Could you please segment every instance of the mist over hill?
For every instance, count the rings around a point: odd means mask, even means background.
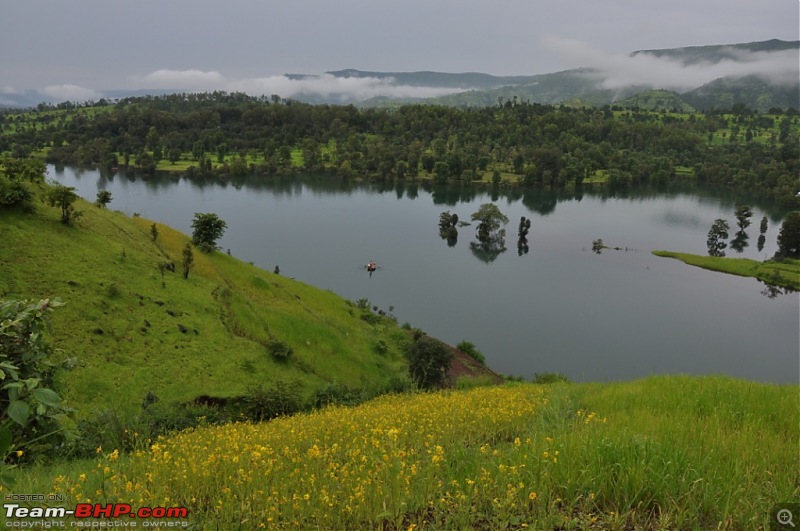
[[[740,103],[756,110],[800,108],[800,41],[771,40],[758,42],[636,51],[629,54],[611,54],[594,49],[579,41],[551,38],[546,40],[548,48],[573,68],[558,72],[532,75],[498,76],[478,72],[450,73],[428,71],[406,72],[364,71],[350,68],[317,74],[291,74],[245,79],[230,79],[217,72],[159,70],[141,78],[142,83],[163,88],[128,90],[98,90],[62,85],[36,90],[14,91],[0,87],[0,107],[32,107],[42,102],[50,104],[66,101],[78,102],[170,93],[224,91],[269,96],[274,95],[314,104],[353,104],[361,106],[390,106],[419,102],[456,106],[489,106],[515,99],[544,104],[612,105],[637,106],[642,98],[633,98],[638,94],[651,91],[669,91],[678,97],[644,98],[652,108],[689,110],[726,109]]]

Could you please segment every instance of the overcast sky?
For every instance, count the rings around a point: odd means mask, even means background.
[[[272,0],[0,0],[0,93],[31,89],[67,99],[92,99],[106,89],[157,88],[212,89],[279,92],[284,73],[316,73],[347,68],[386,71],[484,72],[497,75],[538,74],[606,62],[612,64],[634,50],[759,41],[771,39],[798,40],[800,23],[799,0]]]

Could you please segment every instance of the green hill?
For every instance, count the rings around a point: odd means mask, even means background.
[[[627,108],[636,108],[644,110],[668,112],[670,111],[691,113],[696,110],[683,100],[680,95],[672,91],[664,90],[653,90],[642,92],[618,102],[615,104]]]
[[[55,361],[67,367],[59,372],[59,389],[80,418],[102,408],[113,408],[125,414],[137,411],[148,392],[164,402],[188,402],[200,396],[235,397],[254,387],[297,382],[305,398],[334,384],[369,397],[407,383],[407,363],[402,351],[409,334],[388,317],[382,317],[339,296],[260,269],[219,252],[208,255],[194,249],[195,265],[186,280],[180,271],[181,251],[189,237],[161,224],[155,242],[150,235],[151,220],[131,217],[81,201],[77,208],[85,213],[71,226],[60,224],[57,209],[42,205],[34,215],[0,210],[0,298],[59,298],[67,304],[54,313],[51,340],[58,350]],[[285,344],[294,351],[288,362],[277,361],[269,354],[272,342]],[[164,260],[178,263],[178,272],[166,271],[163,282],[157,265]]]

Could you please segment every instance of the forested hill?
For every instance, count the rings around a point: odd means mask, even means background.
[[[612,187],[690,179],[748,190],[760,190],[787,206],[797,206],[800,169],[800,116],[791,110],[781,114],[758,114],[739,104],[730,113],[667,113],[605,108],[552,106],[509,100],[484,108],[457,108],[419,104],[392,109],[359,109],[353,106],[311,105],[278,98],[256,98],[241,94],[212,93],[125,99],[113,105],[53,108],[0,115],[0,151],[20,156],[40,154],[53,163],[107,167],[134,166],[145,172],[163,169],[195,175],[234,176],[248,174],[263,176],[308,171],[335,174],[342,177],[385,180],[424,178],[440,183],[471,183],[481,180],[499,185],[570,187],[601,181]]]

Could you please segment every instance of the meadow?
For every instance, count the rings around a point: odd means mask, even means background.
[[[464,391],[384,396],[350,409],[339,406],[259,424],[245,423],[195,428],[166,438],[139,441],[138,450],[125,455],[112,448],[97,448],[97,459],[74,462],[56,469],[36,468],[21,471],[19,490],[65,494],[70,501],[117,502],[140,506],[187,506],[191,525],[203,529],[688,529],[767,529],[773,504],[799,499],[800,491],[798,440],[798,387],[760,384],[723,377],[668,376],[613,384],[551,384],[513,383]]]
[[[667,251],[652,251],[657,256],[674,258],[691,265],[714,271],[743,276],[756,278],[764,282],[794,290],[800,290],[800,261],[789,259],[779,261],[769,260],[762,262],[750,259],[740,258],[705,256]]]

